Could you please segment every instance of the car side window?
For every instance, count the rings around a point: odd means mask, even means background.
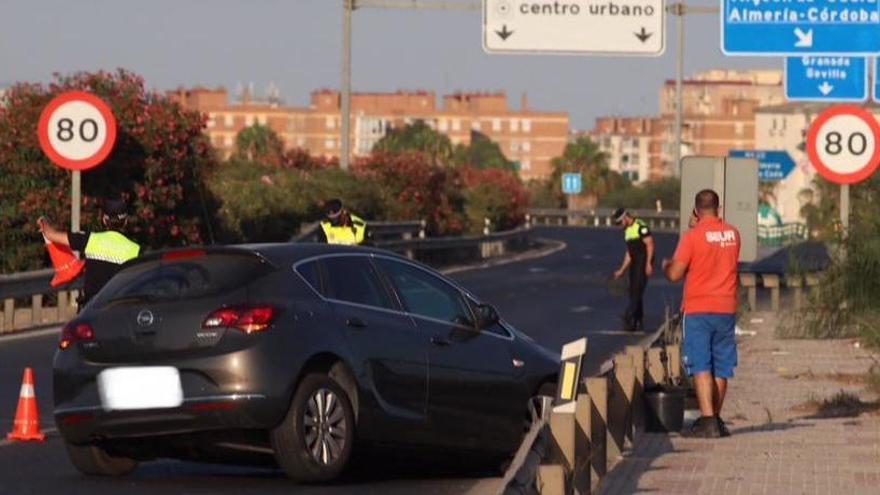
[[[417,315],[470,327],[474,326],[471,313],[459,290],[427,272],[405,263],[380,258],[376,261],[392,282],[408,311]]]
[[[325,273],[325,297],[347,302],[388,309],[394,309],[391,297],[375,270],[367,258],[362,256],[341,256],[321,259]]]
[[[297,274],[298,272],[314,290],[325,296],[321,281],[319,260],[316,260],[300,264],[296,268]]]

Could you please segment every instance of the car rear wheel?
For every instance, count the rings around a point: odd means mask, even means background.
[[[95,476],[123,476],[129,473],[137,467],[137,461],[126,457],[114,456],[109,454],[101,447],[94,445],[85,445],[79,446],[64,441],[68,456],[77,470],[86,475]]]
[[[335,380],[324,374],[310,374],[303,379],[295,393],[289,411],[283,422],[272,431],[271,438],[277,462],[289,477],[301,482],[319,482],[332,480],[340,474],[348,463],[353,447],[355,421],[350,399],[345,391]]]

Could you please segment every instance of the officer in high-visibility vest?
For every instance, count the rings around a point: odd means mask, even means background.
[[[350,213],[342,207],[342,202],[338,199],[332,199],[325,202],[325,207],[326,219],[320,222],[321,229],[318,234],[318,241],[330,244],[353,245],[363,244],[366,238],[367,232],[367,225],[365,221],[359,217]]]
[[[44,217],[38,218],[38,227],[48,241],[69,247],[73,250],[78,251],[85,259],[83,296],[80,300],[80,306],[85,305],[118,271],[122,264],[137,257],[140,252],[140,246],[121,233],[127,223],[127,209],[124,202],[112,200],[105,203],[102,209],[101,222],[107,230],[102,232],[68,232],[57,229]]]
[[[629,286],[628,290],[629,302],[623,317],[625,330],[630,331],[642,330],[644,322],[643,297],[648,280],[653,275],[654,241],[650,230],[645,222],[632,216],[629,212],[622,208],[618,208],[614,213],[613,220],[624,228],[624,238],[626,245],[626,253],[621,266],[614,274],[615,280],[622,277],[629,268]]]

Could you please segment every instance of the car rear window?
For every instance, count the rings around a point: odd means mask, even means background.
[[[183,258],[175,260],[157,260],[136,264],[121,271],[99,292],[94,301],[95,307],[115,301],[130,299],[155,301],[192,299],[219,294],[245,286],[272,270],[271,265],[255,255],[243,254],[217,253],[193,258]]]

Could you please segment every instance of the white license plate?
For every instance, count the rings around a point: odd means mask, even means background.
[[[179,407],[183,401],[183,393],[179,373],[175,367],[121,367],[106,369],[98,374],[98,386],[103,408],[107,410],[129,410],[171,408]]]

